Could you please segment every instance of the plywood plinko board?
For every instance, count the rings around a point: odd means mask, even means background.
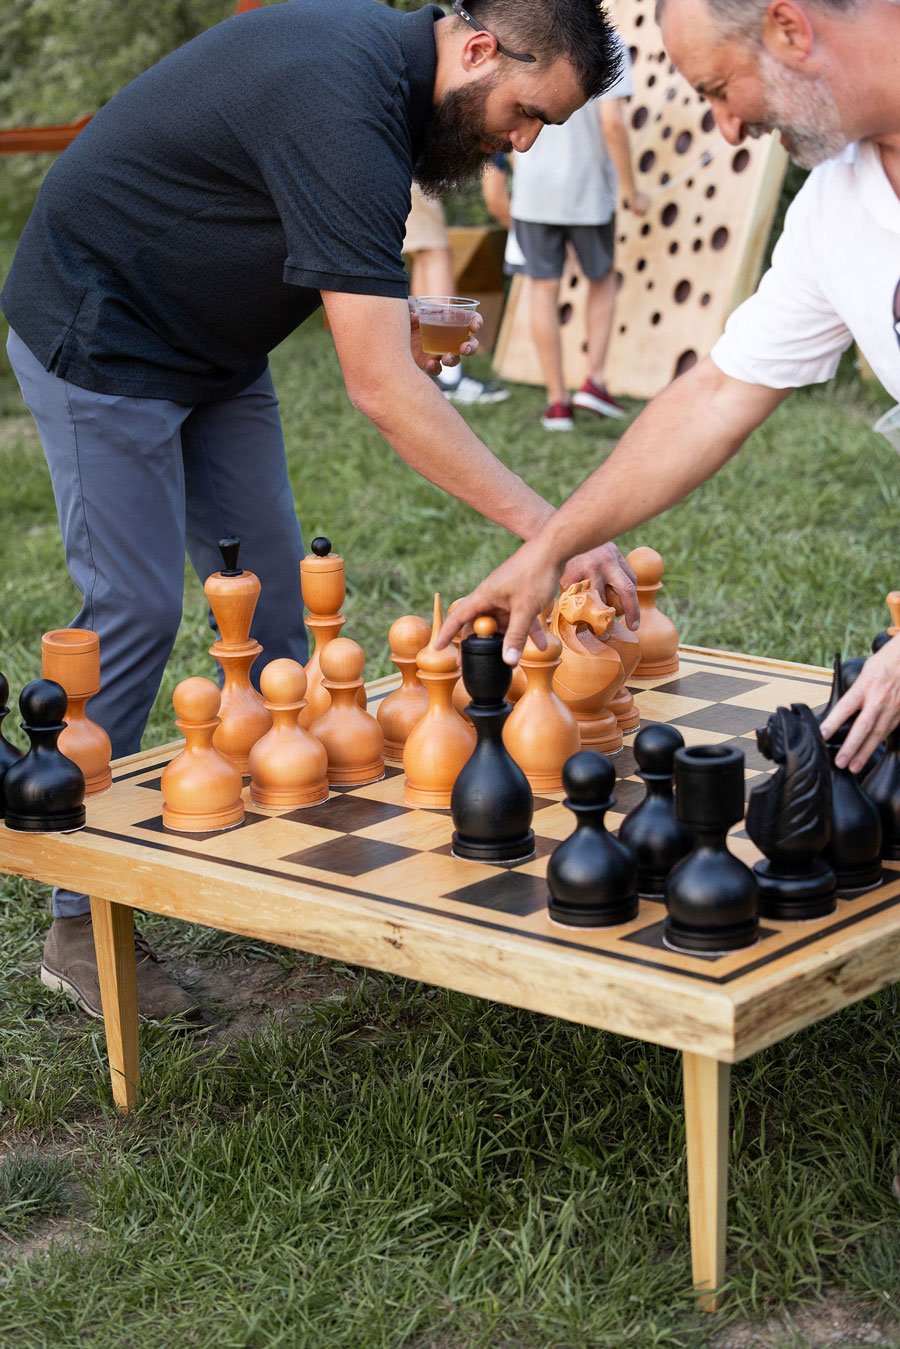
[[[611,392],[649,398],[709,351],[733,308],[755,290],[788,159],[775,136],[749,141],[736,149],[727,144],[716,128],[710,107],[676,71],[664,50],[654,16],[655,0],[620,0],[615,9],[616,24],[630,48],[634,69],[634,94],[624,104],[637,186],[652,198],[651,208],[643,220],[621,209],[617,218],[616,265],[621,281],[606,373]],[[503,377],[527,383],[544,383],[528,326],[527,281],[515,278],[498,342],[494,366]],[[560,289],[564,370],[569,387],[579,387],[587,372],[585,330],[586,282],[571,255]]]

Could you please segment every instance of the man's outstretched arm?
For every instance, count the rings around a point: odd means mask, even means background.
[[[736,453],[752,430],[765,420],[790,390],[777,390],[727,377],[708,357],[652,400],[624,435],[613,453],[513,556],[456,605],[441,631],[439,645],[446,644],[459,629],[482,613],[494,615],[506,633],[504,658],[514,665],[540,610],[553,601],[568,558],[589,551],[666,510],[710,477]]]

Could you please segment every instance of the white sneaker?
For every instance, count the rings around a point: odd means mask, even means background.
[[[439,375],[436,381],[448,400],[462,404],[490,404],[505,401],[509,396],[508,389],[494,381],[481,381],[464,373],[455,384],[448,384]]]

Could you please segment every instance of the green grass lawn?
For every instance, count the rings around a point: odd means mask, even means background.
[[[877,1325],[867,1343],[900,1344],[900,1210],[890,1188],[898,1156],[896,992],[870,998],[734,1068],[728,1299],[711,1322],[692,1310],[680,1076],[675,1053],[584,1028],[164,920],[145,922],[154,944],[214,1005],[218,1026],[198,1043],[159,1029],[144,1034],[145,1102],[125,1121],[111,1109],[102,1030],[82,1020],[34,979],[47,914],[46,888],[7,879],[0,901],[0,1345],[167,1346],[581,1346],[746,1344],[749,1325],[775,1320],[753,1344],[862,1344],[862,1338],[816,1339],[808,1318],[820,1298],[854,1327]],[[861,655],[888,618],[882,596],[898,584],[896,551],[900,498],[897,456],[869,429],[887,400],[853,380],[793,396],[712,484],[622,543],[654,545],[667,560],[663,604],[688,642],[826,664],[835,650]],[[366,648],[368,678],[390,671],[386,633],[393,618],[465,592],[509,552],[514,541],[412,474],[348,405],[328,338],[315,320],[274,354],[293,481],[306,540],[326,532],[348,563],[347,632]],[[41,632],[68,623],[79,603],[65,573],[50,487],[36,438],[10,378],[0,379],[0,665],[15,691],[39,672]],[[561,500],[612,448],[622,423],[581,421],[569,437],[540,431],[541,391],[517,388],[507,403],[467,414],[494,450],[553,501]],[[147,732],[147,746],[172,738],[171,689],[186,674],[213,674],[202,589],[188,576],[182,631]]]

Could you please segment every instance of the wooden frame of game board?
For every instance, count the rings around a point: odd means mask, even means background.
[[[243,866],[239,856],[224,860],[163,843],[140,845],[108,826],[115,818],[115,783],[104,808],[105,828],[65,835],[16,833],[0,827],[0,866],[8,872],[90,893],[114,1103],[127,1113],[137,1101],[140,1076],[132,909],[137,908],[446,987],[670,1047],[682,1053],[693,1279],[703,1307],[712,1310],[724,1279],[730,1065],[900,978],[900,865],[892,864],[879,902],[817,936],[791,941],[781,954],[722,977],[678,971],[653,960],[616,961],[564,938],[525,941],[522,933],[494,922],[466,922],[416,901],[416,892],[385,906],[347,887],[285,877],[271,868]],[[170,758],[177,745],[148,751],[117,762],[116,775],[131,780]],[[741,668],[774,678],[813,674],[811,667],[741,656]],[[394,676],[368,685],[371,698],[382,696],[399,681]],[[683,647],[712,666],[725,653]],[[827,672],[814,670],[820,683]]]

